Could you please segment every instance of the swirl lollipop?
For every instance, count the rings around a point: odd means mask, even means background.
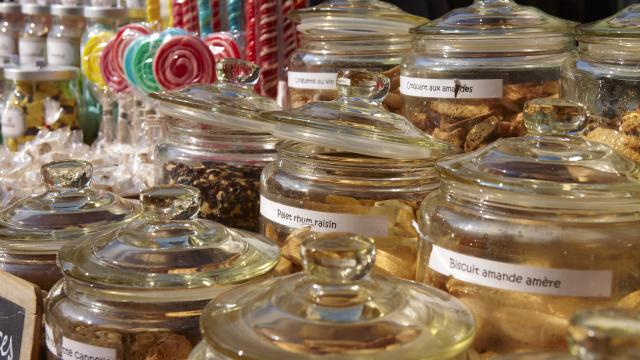
[[[225,58],[234,58],[239,59],[242,57],[241,53],[240,48],[234,37],[230,33],[222,32],[217,33],[213,33],[208,35],[203,38],[204,42],[208,45],[216,61]]]
[[[126,81],[124,69],[124,58],[127,47],[138,37],[144,35],[149,35],[151,32],[147,27],[141,24],[129,24],[120,28],[113,40],[112,60],[115,65],[115,71],[114,75],[118,77],[110,79],[114,82]],[[109,83],[109,79],[104,79]]]
[[[108,42],[113,38],[114,34],[108,31],[102,31],[104,32],[99,32],[89,38],[86,43],[83,49],[81,63],[83,75],[87,78],[88,81],[99,87],[104,87],[106,84],[101,72],[100,67],[101,56]]]
[[[215,80],[215,60],[208,47],[200,38],[189,35],[179,35],[166,40],[158,50],[153,62],[153,72],[158,83],[163,89],[170,90],[180,88],[193,83],[213,83]]]

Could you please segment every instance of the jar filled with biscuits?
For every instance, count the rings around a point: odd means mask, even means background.
[[[573,27],[574,23],[550,16],[535,8],[521,6],[510,0],[475,0],[471,6],[454,10],[431,22],[413,29],[414,43],[414,53],[404,59],[401,69],[400,86],[405,115],[419,128],[466,151],[473,151],[499,138],[523,136],[526,132],[522,117],[524,103],[533,98],[558,97],[561,64],[569,57],[574,47]]]
[[[200,195],[198,189],[182,185],[170,185],[146,189],[140,195],[143,211],[140,217],[115,232],[65,244],[59,252],[58,262],[64,277],[53,288],[46,299],[45,322],[47,357],[52,360],[63,358],[128,360],[139,359],[186,359],[194,346],[200,341],[199,317],[206,304],[213,298],[239,284],[270,277],[270,273],[278,260],[278,248],[259,235],[226,227],[218,223],[196,219],[200,204]]]
[[[474,318],[468,308],[455,298],[439,290],[413,282],[369,273],[378,259],[373,238],[341,233],[318,234],[310,233],[303,237],[299,252],[304,260],[304,272],[235,288],[217,297],[206,308],[201,321],[203,340],[190,355],[189,360],[235,360],[246,359],[279,360],[331,359],[336,360],[406,360],[410,359],[439,360],[465,360],[475,332]]]
[[[640,262],[637,255],[640,247],[640,165],[618,154],[607,145],[587,141],[580,137],[539,135],[499,140],[473,153],[440,161],[435,165],[441,180],[440,189],[427,197],[421,206],[418,218],[421,239],[418,266],[418,280],[447,291],[460,299],[472,309],[479,324],[474,347],[481,354],[492,355],[527,350],[565,351],[569,319],[575,311],[598,307],[614,307],[636,311],[640,310]]]
[[[263,114],[264,120],[273,125],[271,133],[284,140],[277,145],[277,159],[265,168],[262,175],[260,207],[261,232],[281,246],[284,259],[281,266],[288,263],[293,271],[300,268],[302,261],[299,255],[300,234],[308,228],[315,232],[350,232],[375,238],[378,255],[375,272],[414,280],[418,235],[413,225],[418,206],[422,199],[437,188],[438,182],[434,169],[434,160],[451,153],[449,145],[434,139],[416,128],[404,117],[386,111],[382,104],[391,84],[386,76],[359,70],[344,70],[337,75],[339,97],[333,102],[314,102],[293,110]]]
[[[574,101],[586,107],[589,115],[599,120],[600,125],[586,134],[587,139],[604,143],[613,147],[623,155],[640,163],[640,70],[638,66],[640,62],[640,5],[632,5],[612,16],[594,23],[577,26],[578,53],[563,64],[561,94],[563,98]]]
[[[297,30],[300,37],[300,45],[291,55],[288,65],[288,106],[295,108],[310,102],[334,100],[338,95],[336,76],[339,71],[347,68],[383,72],[392,79],[392,87],[383,105],[389,110],[398,113],[402,110],[399,91],[399,67],[402,57],[411,53],[410,28],[426,23],[427,19],[409,14],[395,6],[378,0],[364,0],[352,1],[330,0],[313,7],[297,10],[292,13],[291,18],[297,25]]]
[[[78,84],[76,80],[78,75],[78,68],[57,66],[33,67],[4,68],[4,73],[7,84],[7,90],[5,94],[5,104],[1,119],[1,127],[3,142],[10,150],[15,151],[24,143],[34,138],[41,128],[56,129],[63,127],[77,128],[79,110],[82,103],[78,93]]]
[[[89,162],[74,160],[66,160],[45,164],[41,170],[46,189],[44,193],[25,198],[0,211],[0,270],[5,271],[37,285],[40,289],[48,291],[62,276],[56,262],[56,255],[61,246],[67,242],[97,236],[111,231],[129,222],[140,214],[140,206],[132,201],[123,199],[115,194],[106,191],[90,189],[93,167]]]
[[[236,59],[223,59],[217,63],[217,82],[212,85],[197,85],[181,90],[150,94],[156,101],[159,111],[167,117],[165,121],[168,138],[156,147],[155,160],[155,184],[182,184],[197,187],[202,193],[201,217],[216,221],[228,226],[256,232],[259,228],[260,177],[264,166],[276,159],[276,139],[268,132],[259,132],[251,123],[252,119],[260,116],[260,111],[271,111],[281,109],[273,99],[259,95],[253,89],[260,75],[259,68],[252,63]]]

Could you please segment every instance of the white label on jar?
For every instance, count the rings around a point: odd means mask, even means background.
[[[613,271],[599,271],[544,268],[505,263],[461,254],[433,244],[428,266],[435,271],[462,281],[474,284],[493,288],[546,295],[584,297],[611,297]]]
[[[0,56],[7,57],[18,54],[17,53],[16,38],[12,36],[5,33],[6,34],[0,34]]]
[[[482,99],[503,98],[503,79],[429,79],[400,76],[400,90],[403,95],[427,98],[464,99]]]
[[[117,360],[117,356],[116,349],[101,347],[87,344],[79,342],[63,337],[62,346],[62,360],[76,360],[80,359],[103,360]]]
[[[35,65],[39,61],[44,61],[45,59],[46,41],[43,39],[20,39],[19,44],[19,49],[20,65]]]
[[[313,72],[296,72],[288,71],[288,88],[301,89],[326,90],[335,90],[336,88],[337,73]]]
[[[3,112],[1,122],[0,124],[3,137],[8,138],[12,138],[21,136],[26,132],[26,127],[23,113],[22,113],[21,109],[14,107],[6,107]]]
[[[47,63],[51,65],[63,65],[72,66],[76,65],[77,61],[76,56],[76,48],[73,43],[63,39],[55,38],[51,38],[47,40],[46,55],[47,53]]]
[[[325,212],[302,209],[281,204],[270,200],[261,195],[260,204],[260,211],[261,215],[270,220],[281,225],[296,229],[309,226],[312,231],[321,232],[344,232],[355,233],[367,236],[388,236],[388,217],[380,215],[358,215],[354,214]]]
[[[50,326],[45,321],[44,325],[45,329],[45,340],[46,346],[49,351],[50,352],[55,355],[58,356],[56,347],[53,335],[53,332]]]

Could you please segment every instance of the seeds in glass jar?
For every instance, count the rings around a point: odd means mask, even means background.
[[[179,184],[190,185],[200,189],[202,200],[200,212],[201,217],[213,220],[228,226],[257,232],[259,225],[259,200],[260,178],[262,167],[249,165],[237,166],[211,162],[204,162],[198,165],[192,165],[174,161],[170,161],[164,164],[163,168],[165,181],[170,184]]]

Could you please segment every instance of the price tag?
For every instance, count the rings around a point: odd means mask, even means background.
[[[0,315],[0,360],[34,360],[39,359],[40,344],[42,336],[42,295],[38,286],[3,271],[0,271]]]

